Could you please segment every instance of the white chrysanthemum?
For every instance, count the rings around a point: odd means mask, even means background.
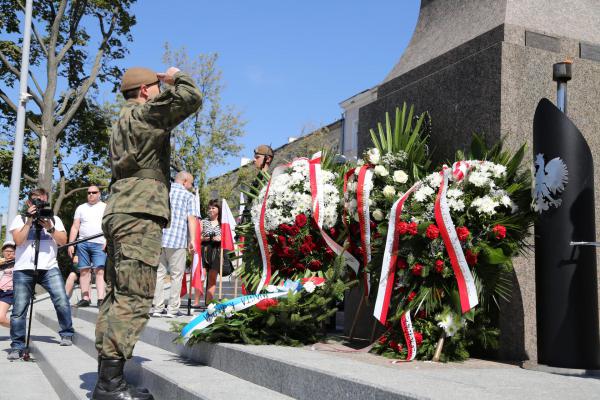
[[[456,334],[465,324],[465,320],[458,315],[452,312],[448,312],[443,315],[437,315],[435,318],[439,320],[438,325],[440,327],[444,330],[447,336],[450,337]]]
[[[456,199],[462,196],[463,195],[463,191],[459,189],[455,188],[451,188],[447,191],[446,195],[448,198],[452,198]]]
[[[367,153],[367,157],[370,163],[373,164],[378,164],[380,160],[380,153],[378,149],[376,148],[370,148]]]
[[[500,198],[500,202],[503,206],[507,207],[511,207],[513,203],[511,198],[507,195],[505,194]]]
[[[304,290],[309,293],[313,293],[316,288],[316,285],[311,281],[307,281],[303,286]]]
[[[415,192],[414,197],[417,202],[423,202],[429,198],[429,197],[435,193],[434,189],[426,185],[423,185]]]
[[[507,169],[506,166],[499,164],[493,164],[492,171],[493,176],[496,178],[500,178],[505,176],[506,174]]]
[[[312,214],[312,197],[310,193],[310,184],[308,176],[308,164],[304,161],[295,160],[290,168],[273,178],[271,182],[265,212],[265,229],[274,230],[281,224],[293,224],[297,215],[303,213],[308,215]],[[335,185],[336,175],[330,171],[323,170],[321,175],[323,186],[323,224],[325,228],[333,227],[337,221],[337,206],[340,200],[338,191]],[[261,191],[251,210],[252,217],[254,222],[258,221],[266,191],[266,186]]]
[[[401,184],[406,183],[408,179],[408,175],[402,170],[395,170],[393,176],[394,181]]]
[[[441,184],[442,180],[442,176],[441,174],[436,172],[429,175],[423,179],[424,183],[434,188],[438,188]]]
[[[396,193],[395,189],[394,187],[390,185],[386,185],[383,189],[383,191],[382,192],[385,197],[392,198]]]
[[[462,199],[448,198],[447,203],[450,209],[454,211],[463,211],[465,207],[465,203]]]
[[[230,305],[225,308],[224,313],[227,318],[232,317],[235,312],[234,307]]]
[[[212,303],[208,305],[207,310],[208,314],[212,314],[216,311],[216,307],[214,303]]]
[[[482,171],[472,171],[468,176],[468,181],[477,187],[493,186],[493,183],[490,178],[490,174],[486,172]]]
[[[476,198],[472,201],[471,206],[475,208],[479,214],[486,214],[489,216],[496,214],[495,208],[500,205],[500,204],[489,196],[485,196]]]
[[[374,173],[382,177],[388,176],[389,174],[388,170],[382,165],[376,165],[374,169]]]
[[[382,221],[384,217],[384,214],[382,210],[380,209],[375,209],[372,214],[373,214],[373,218],[377,221]]]

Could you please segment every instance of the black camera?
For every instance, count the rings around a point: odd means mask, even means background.
[[[53,211],[49,203],[45,201],[38,198],[35,198],[31,200],[32,205],[34,205],[36,209],[34,213],[31,215],[34,220],[48,219],[52,219],[54,216]]]

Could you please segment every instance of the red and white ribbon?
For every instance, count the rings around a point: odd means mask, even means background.
[[[362,275],[364,290],[364,296],[368,297],[370,290],[370,277],[366,270],[368,264],[371,260],[371,248],[370,213],[369,209],[370,197],[370,188],[372,185],[372,179],[373,173],[371,165],[364,165],[359,169],[357,188],[357,199],[359,220],[361,239],[361,244],[363,251],[363,275]]]
[[[450,169],[445,167],[441,173],[442,178],[435,204],[435,218],[438,226],[451,262],[452,267],[457,281],[462,311],[464,313],[475,307],[478,303],[477,293],[473,277],[467,263],[451,217],[449,208],[446,197],[449,175],[453,173]]]
[[[386,240],[386,246],[384,252],[382,265],[376,301],[373,314],[377,320],[384,325],[386,324],[393,286],[397,263],[400,240],[398,230],[399,223],[401,222],[401,215],[404,203],[410,196],[421,184],[421,182],[417,182],[400,198],[393,204],[390,215]]]
[[[406,343],[407,347],[407,356],[405,361],[411,361],[415,359],[417,352],[417,345],[413,327],[409,311],[405,311],[402,315],[400,320]]]
[[[319,230],[322,237],[328,246],[337,256],[342,255],[346,264],[356,272],[358,272],[359,267],[359,263],[357,259],[334,240],[322,229],[324,216],[321,210],[324,210],[323,183],[321,171],[321,152],[318,153],[314,154],[309,161],[309,175],[313,208],[312,210],[313,218]]]
[[[462,180],[464,178],[471,167],[471,163],[468,161],[458,161],[453,164],[452,169],[452,173],[454,178],[457,182]]]

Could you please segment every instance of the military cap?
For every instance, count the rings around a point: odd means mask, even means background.
[[[273,157],[274,155],[273,149],[270,146],[266,145],[262,144],[264,145],[260,145],[254,150],[254,154],[256,155],[260,155]]]
[[[120,90],[123,92],[139,88],[142,85],[150,85],[155,83],[159,81],[155,72],[147,68],[141,67],[133,67],[126,70],[122,77]]]
[[[2,250],[3,250],[8,247],[16,248],[16,245],[14,241],[6,241],[2,246]]]

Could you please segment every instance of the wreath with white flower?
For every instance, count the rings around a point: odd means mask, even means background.
[[[522,250],[533,216],[528,207],[530,199],[530,174],[521,167],[524,151],[524,146],[514,154],[502,151],[501,144],[487,150],[481,139],[476,137],[473,145],[481,159],[463,160],[455,163],[449,176],[446,194],[446,202],[455,230],[457,241],[473,279],[479,304],[464,314],[454,266],[450,260],[449,252],[436,216],[436,200],[439,196],[442,175],[438,172],[426,176],[415,191],[405,202],[397,229],[398,241],[397,260],[393,277],[395,285],[391,297],[387,330],[372,349],[376,353],[395,358],[402,358],[407,356],[407,344],[399,320],[406,311],[411,313],[418,350],[416,355],[417,359],[431,359],[441,338],[445,338],[444,350],[439,359],[443,361],[467,359],[471,350],[482,351],[496,348],[499,333],[496,320],[501,300],[509,301],[512,281],[512,258]],[[464,157],[459,153],[457,159]]]

